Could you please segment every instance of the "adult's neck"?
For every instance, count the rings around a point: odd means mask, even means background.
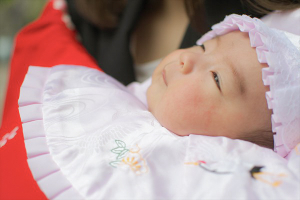
[[[133,34],[132,41],[132,53],[136,64],[139,64],[152,61],[166,56],[166,55],[175,50],[180,46],[182,39],[189,21],[185,9],[184,0],[158,0],[152,5],[150,4],[143,13],[135,30]]]

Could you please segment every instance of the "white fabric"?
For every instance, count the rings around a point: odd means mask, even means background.
[[[152,76],[153,72],[158,65],[161,61],[163,59],[158,59],[146,63],[140,64],[138,64],[134,65],[135,74],[137,81],[141,83],[148,79],[148,78]]]
[[[135,82],[131,83],[127,86],[128,91],[136,97],[143,103],[147,106],[148,106],[146,92],[148,88],[151,84],[152,80],[152,78],[150,77],[142,83]]]
[[[289,10],[283,11],[275,11],[261,18],[262,21],[270,27],[285,31],[298,35],[300,35],[300,8],[298,8],[296,9]]]
[[[49,199],[269,199],[300,199],[300,193],[300,144],[293,150],[286,160],[269,149],[263,148],[248,142],[220,137],[213,137],[192,135],[183,137],[178,136],[161,127],[151,113],[147,111],[147,107],[125,87],[110,77],[97,70],[78,66],[66,66],[62,65],[49,68],[30,67],[27,77],[21,88],[21,94],[19,102],[29,166],[39,186]],[[33,88],[40,91],[40,95],[28,98],[26,90]],[[41,114],[35,114],[23,108],[30,106],[39,105],[42,109],[34,111]],[[43,79],[40,85],[30,84]]]

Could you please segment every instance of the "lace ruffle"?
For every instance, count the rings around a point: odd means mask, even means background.
[[[26,149],[27,153],[28,163],[34,178],[41,189],[49,199],[83,199],[77,191],[73,188],[71,183],[67,180],[57,165],[52,158],[49,151],[44,130],[42,108],[43,89],[49,72],[52,69],[48,68],[34,67],[29,67],[28,73],[24,81],[20,91],[19,106],[19,110],[21,118]]]

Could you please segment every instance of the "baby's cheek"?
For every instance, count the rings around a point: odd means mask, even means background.
[[[203,123],[203,127],[205,130],[209,130],[212,125],[213,127],[214,120],[213,120],[216,115],[216,106],[212,105],[210,106],[206,109],[204,111],[202,115]]]
[[[164,109],[165,119],[162,120],[167,128],[180,135],[187,135],[192,133],[196,134],[200,134],[203,132],[209,131],[213,121],[211,116],[215,116],[216,106],[211,104],[212,100],[207,98],[207,95],[200,95],[200,93],[192,93],[191,90],[182,90],[180,95],[172,96],[172,100],[164,103],[165,107]]]
[[[216,95],[205,90],[202,91],[193,95],[188,95],[192,93],[188,91],[185,96],[186,104],[186,108],[183,109],[187,112],[182,113],[183,119],[185,119],[186,123],[194,134],[217,135],[218,135],[220,122],[223,120],[223,116],[227,114],[224,113],[224,109],[222,109],[222,100]]]

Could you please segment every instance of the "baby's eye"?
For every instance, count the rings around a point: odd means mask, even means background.
[[[194,46],[198,46],[201,47],[203,51],[205,51],[205,47],[204,44],[199,44],[201,45],[197,44]]]
[[[220,81],[217,73],[213,72],[212,72],[214,80],[216,83],[219,90],[221,90],[220,83]]]
[[[205,47],[204,44],[200,44],[199,46],[204,50],[202,51],[205,51]]]

